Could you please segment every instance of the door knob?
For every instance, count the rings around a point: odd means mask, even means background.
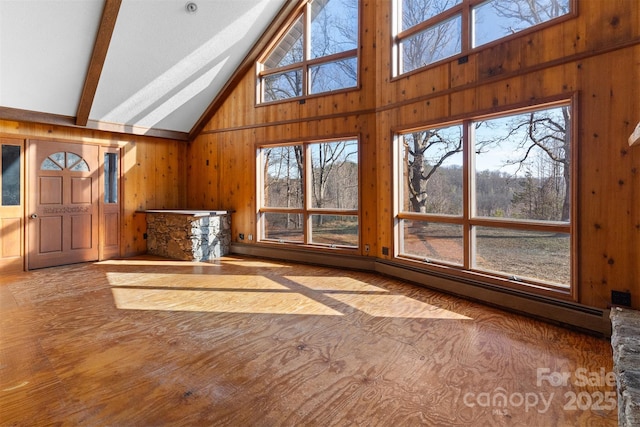
[[[33,219],[35,219],[39,216],[38,215],[34,213],[33,215],[32,213],[30,217]]]

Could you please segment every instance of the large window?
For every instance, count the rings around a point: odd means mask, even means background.
[[[485,1],[471,0],[395,0],[395,10],[394,31],[396,35],[394,51],[396,59],[394,75],[402,74],[468,51],[479,46],[486,44],[569,13],[572,0],[489,0]]]
[[[469,272],[477,272],[515,283],[543,285],[569,291],[571,284],[571,228],[573,182],[571,174],[573,154],[571,131],[572,116],[570,102],[562,102],[530,110],[401,132],[397,137],[398,178],[396,187],[398,194],[397,222],[398,244],[396,255],[403,258]]]
[[[357,87],[358,0],[315,0],[307,2],[301,13],[278,42],[258,64],[259,102],[268,102]]]
[[[261,181],[257,187],[261,189],[259,223],[259,240],[266,241],[323,246],[335,248],[357,248],[359,244],[358,198],[358,142],[354,139],[348,139],[264,147],[259,150],[261,162]]]

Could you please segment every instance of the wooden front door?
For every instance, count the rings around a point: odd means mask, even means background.
[[[28,148],[29,152],[28,207],[28,269],[98,260],[99,222],[98,218],[99,206],[99,148],[96,146],[45,141],[30,141]]]

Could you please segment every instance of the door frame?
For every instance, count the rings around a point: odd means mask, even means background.
[[[23,154],[24,158],[22,162],[23,168],[23,227],[23,271],[29,271],[29,260],[31,252],[30,243],[29,217],[34,208],[28,195],[36,189],[36,183],[30,181],[33,172],[31,168],[36,166],[31,164],[30,159],[35,154],[32,148],[36,143],[55,143],[92,146],[98,147],[98,187],[97,204],[98,242],[97,261],[120,257],[122,250],[122,227],[123,207],[122,198],[123,194],[122,147],[118,145],[104,145],[65,140],[32,138],[24,140]],[[103,217],[105,213],[104,192],[105,187],[104,166],[104,153],[117,153],[118,158],[117,190],[118,200],[117,207],[110,212],[117,212],[117,247],[105,248],[105,242],[104,227],[105,221]]]

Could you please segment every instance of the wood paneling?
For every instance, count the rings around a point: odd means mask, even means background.
[[[20,139],[32,139],[90,144],[114,148],[121,148],[121,176],[122,218],[121,233],[122,239],[118,257],[144,253],[147,249],[144,237],[146,225],[144,215],[136,215],[135,210],[159,208],[184,208],[186,204],[186,160],[187,144],[181,141],[140,136],[123,135],[114,133],[60,126],[35,124],[16,121],[0,121],[0,135]]]
[[[100,246],[99,244],[100,255],[99,259],[109,259],[120,256],[121,250],[122,232],[122,186],[124,183],[124,179],[120,179],[120,173],[122,169],[123,162],[121,161],[122,151],[120,147],[100,147],[101,169],[101,190],[105,193],[101,199],[100,210]],[[116,188],[112,188],[114,184],[111,180],[110,173],[114,173],[117,175]],[[111,168],[109,173],[107,168]]]
[[[186,144],[176,141],[154,140],[132,140],[123,146],[124,182],[123,189],[124,195],[123,236],[124,240],[122,256],[146,252],[146,244],[144,237],[146,226],[145,215],[135,213],[139,210],[154,209],[175,209],[184,208],[186,201],[185,193],[186,183],[185,173],[186,167],[182,159],[186,158]]]
[[[18,258],[21,256],[22,238],[22,234],[20,231],[22,228],[22,218],[0,218],[0,228],[2,231],[1,248],[0,257],[5,263],[9,259]]]
[[[604,380],[613,367],[610,342],[377,275],[249,258],[227,257],[211,264],[144,258],[69,266],[0,277],[0,332],[0,419],[6,425],[209,425],[224,426],[429,425],[456,426],[507,425],[550,426],[617,426],[615,387]],[[538,372],[543,374],[569,373],[566,385],[554,385]],[[597,382],[580,386],[578,373],[593,375]],[[571,395],[580,396],[581,409],[571,407]],[[586,403],[598,400],[599,408]]]
[[[580,109],[581,113],[580,206],[581,271],[582,277],[580,289],[584,302],[590,305],[601,305],[610,300],[610,290],[631,291],[634,308],[640,308],[640,178],[640,148],[628,146],[627,140],[640,114],[640,89],[636,83],[640,77],[640,46],[611,53],[604,62],[594,58],[579,63],[579,85],[585,88],[581,94]]]
[[[199,163],[188,170],[189,204],[195,208],[217,208],[233,210],[233,235],[255,233],[256,191],[254,180],[256,145],[318,138],[357,131],[361,138],[361,212],[362,242],[372,244],[370,255],[387,260],[393,255],[394,239],[393,223],[392,136],[396,130],[418,125],[441,123],[559,98],[576,96],[575,114],[579,126],[575,141],[579,148],[577,210],[577,291],[579,303],[605,309],[610,303],[610,290],[631,290],[633,306],[640,309],[640,244],[639,178],[640,149],[628,146],[627,140],[640,116],[640,90],[635,82],[640,80],[640,10],[633,1],[577,1],[577,15],[469,52],[466,64],[454,59],[394,79],[391,73],[390,0],[361,1],[360,88],[354,91],[310,98],[303,105],[297,101],[255,106],[255,71],[247,72],[189,148],[188,158]],[[382,255],[383,248],[390,248],[390,255]],[[216,182],[206,183],[211,176],[216,176]]]

